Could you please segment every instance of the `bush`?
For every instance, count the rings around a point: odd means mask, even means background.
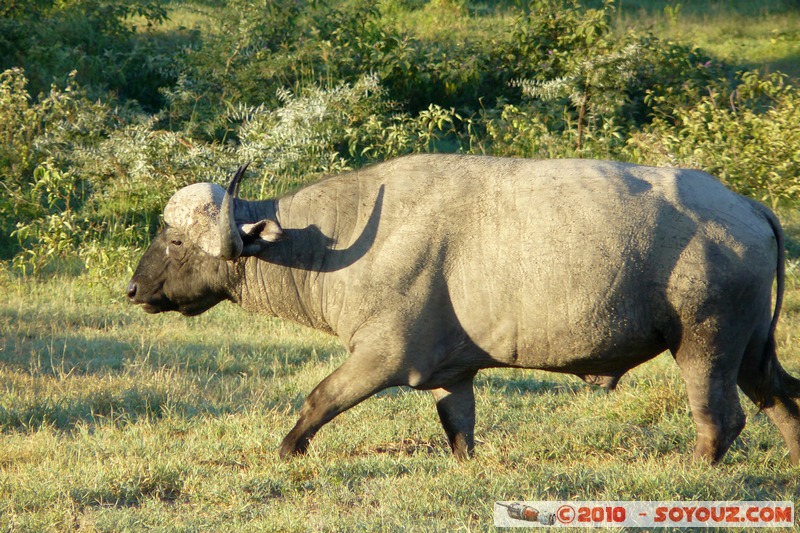
[[[166,20],[166,10],[159,0],[62,0],[57,2],[42,0],[22,0],[0,5],[0,71],[16,67],[26,70],[33,95],[49,90],[51,83],[63,81],[71,71],[76,73],[72,76],[96,97],[110,90],[124,98],[137,100],[152,110],[161,105],[157,87],[174,82],[173,56],[180,42],[169,40],[162,43],[152,34],[148,40],[140,37],[130,19],[137,17],[151,28]]]
[[[732,189],[770,204],[774,207],[781,203],[796,204],[800,198],[800,93],[797,88],[786,83],[785,75],[777,74],[765,75],[751,71],[742,73],[734,87],[714,90],[701,95],[696,89],[690,102],[673,107],[665,96],[652,98],[658,114],[653,123],[631,138],[625,151],[628,157],[634,160],[656,165],[682,166],[703,169],[718,177]]]
[[[17,240],[6,243],[5,257],[14,257],[14,267],[21,272],[37,274],[57,264],[74,270],[76,258],[98,280],[130,270],[138,249],[145,245],[159,225],[162,207],[176,190],[195,181],[213,181],[224,184],[238,164],[249,160],[260,179],[248,182],[259,198],[282,194],[325,173],[333,173],[368,162],[411,152],[434,150],[452,134],[456,114],[433,106],[415,118],[393,113],[375,76],[364,77],[352,86],[345,83],[331,89],[305,88],[299,96],[285,90],[277,94],[281,105],[276,108],[240,106],[223,115],[240,142],[234,144],[202,141],[178,132],[160,130],[158,118],[89,101],[74,81],[63,91],[53,88],[48,97],[33,104],[25,90],[26,80],[21,69],[0,74],[0,118],[6,119],[0,133],[7,141],[0,162],[0,178],[8,193],[0,204],[0,220],[6,233]]]
[[[798,201],[798,92],[779,75],[732,74],[729,67],[698,50],[646,34],[612,34],[613,2],[606,0],[589,9],[576,0],[536,0],[508,10],[507,33],[477,32],[470,36],[413,34],[391,20],[407,9],[431,17],[473,17],[467,2],[443,0],[430,8],[417,1],[388,1],[377,7],[365,0],[237,1],[203,0],[212,22],[212,31],[136,31],[133,22],[157,25],[167,13],[157,0],[28,0],[0,5],[0,62],[31,67],[29,72],[15,66],[0,75],[0,256],[24,273],[40,273],[56,265],[87,272],[100,281],[122,276],[159,226],[162,207],[177,188],[197,180],[224,183],[240,163],[252,161],[246,194],[261,197],[283,194],[320,176],[413,152],[452,151],[541,158],[593,157],[704,168],[741,192],[774,204]]]
[[[520,65],[514,72],[524,76],[511,81],[511,85],[521,91],[521,100],[500,105],[494,112],[485,113],[488,149],[502,154],[530,157],[578,156],[585,157],[619,158],[628,136],[652,120],[655,100],[683,104],[690,90],[713,86],[726,76],[725,67],[696,49],[661,40],[649,35],[628,34],[621,36],[611,34],[612,1],[605,1],[599,9],[585,9],[578,1],[536,0],[531,3],[528,11],[516,19],[512,40],[502,53],[514,58]]]
[[[0,200],[0,251],[7,258],[13,249],[12,237],[16,235],[22,245],[32,233],[23,229],[22,233],[11,234],[31,221],[43,219],[58,213],[70,212],[83,203],[88,193],[85,182],[77,175],[67,170],[70,154],[79,146],[94,143],[108,128],[108,106],[86,100],[72,77],[64,90],[53,89],[34,103],[27,92],[27,80],[19,68],[0,73],[0,183],[5,191]]]
[[[378,21],[379,14],[373,3],[363,0],[345,3],[328,1],[299,1],[295,2],[235,0],[214,15],[221,30],[219,34],[207,36],[203,45],[186,49],[182,59],[182,76],[176,88],[162,88],[169,102],[169,124],[172,129],[182,129],[210,140],[226,140],[235,132],[223,116],[231,109],[240,106],[273,108],[280,104],[278,90],[288,90],[296,93],[308,86],[333,88],[342,83],[355,83],[369,68],[368,54],[371,46],[379,38]]]

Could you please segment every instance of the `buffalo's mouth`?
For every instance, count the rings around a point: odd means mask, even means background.
[[[178,310],[178,306],[165,297],[160,286],[157,294],[147,294],[151,291],[143,291],[139,284],[134,277],[129,284],[126,293],[129,302],[135,305],[140,305],[145,312],[149,314],[154,314],[174,310]]]
[[[165,298],[160,299],[157,301],[144,301],[134,297],[129,297],[129,302],[135,305],[139,305],[147,314],[155,314],[172,311],[176,311],[187,317],[196,316],[208,310],[209,306],[203,305],[179,305]]]
[[[133,299],[129,299],[130,303],[141,306],[144,311],[149,314],[156,314],[169,311],[180,311],[179,307],[169,302],[160,301],[156,303],[151,301],[143,301],[131,298]]]
[[[155,306],[148,303],[140,303],[133,301],[131,303],[136,305],[140,305],[145,312],[149,314],[156,314],[164,311],[165,310]]]

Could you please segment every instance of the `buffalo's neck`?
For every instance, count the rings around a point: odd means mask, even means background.
[[[235,301],[247,311],[283,318],[321,330],[331,332],[322,307],[322,284],[319,276],[313,276],[304,271],[274,264],[259,258],[252,257],[246,259],[242,267],[242,275]]]
[[[296,221],[291,221],[287,209],[282,206],[279,214],[275,200],[259,202],[247,202],[246,206],[236,205],[236,219],[252,222],[265,218],[277,218],[282,225],[287,236],[285,240],[270,245],[268,249],[257,257],[241,258],[238,262],[238,279],[234,292],[234,300],[247,311],[283,318],[324,331],[333,332],[325,316],[324,288],[327,242],[324,235],[312,228],[297,228]]]

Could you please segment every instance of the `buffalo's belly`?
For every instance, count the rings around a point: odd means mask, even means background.
[[[545,316],[532,313],[527,316],[519,316],[514,313],[503,313],[475,321],[464,319],[462,324],[468,337],[480,351],[485,353],[496,366],[509,366],[575,373],[602,373],[628,369],[657,355],[668,348],[660,317],[649,308],[647,299],[631,301],[623,310],[609,311],[602,307],[580,311],[576,309],[566,313],[555,313]]]
[[[513,364],[520,367],[579,374],[594,374],[623,372],[654,357],[667,349],[667,345],[662,333],[654,328],[649,331],[636,331],[608,330],[603,335],[583,336],[579,334],[564,336],[560,342],[524,342],[517,350],[517,359]],[[504,355],[501,347],[496,354],[501,357]]]
[[[520,243],[515,247],[507,247],[503,253],[486,254],[477,259],[464,260],[452,270],[448,285],[455,315],[469,338],[498,364],[570,372],[594,373],[617,370],[622,365],[633,365],[652,357],[665,349],[663,330],[669,327],[672,306],[668,294],[669,279],[676,262],[653,261],[652,243],[626,237],[635,231],[630,227],[619,233],[595,227],[595,233],[589,237],[557,248],[544,241]]]

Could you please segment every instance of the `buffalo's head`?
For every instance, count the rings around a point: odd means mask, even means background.
[[[247,164],[238,169],[226,190],[213,183],[199,183],[185,187],[174,194],[164,209],[164,220],[166,225],[144,253],[127,289],[127,296],[132,303],[141,305],[146,312],[178,311],[185,315],[197,315],[209,309],[221,301],[230,297],[230,287],[234,265],[237,259],[258,254],[270,243],[280,240],[284,235],[278,221],[267,219],[251,222],[236,221],[234,214],[234,199]]]

